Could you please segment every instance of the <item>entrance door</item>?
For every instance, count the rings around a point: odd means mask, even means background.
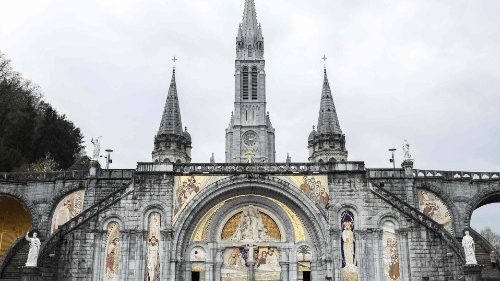
[[[192,272],[191,281],[200,281],[200,272]]]
[[[303,281],[311,281],[311,272],[309,271],[305,271],[301,273],[303,273]]]

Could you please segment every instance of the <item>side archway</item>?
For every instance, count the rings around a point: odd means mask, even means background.
[[[18,238],[23,237],[32,227],[32,216],[19,200],[10,196],[0,195],[0,258],[4,256]]]

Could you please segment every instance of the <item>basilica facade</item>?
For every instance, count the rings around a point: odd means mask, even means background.
[[[477,207],[500,200],[500,173],[422,170],[414,169],[409,146],[405,146],[405,159],[400,168],[390,169],[366,168],[363,162],[348,161],[345,136],[342,132],[326,70],[318,73],[318,93],[321,97],[317,124],[310,133],[304,132],[304,148],[309,150],[309,163],[275,162],[275,134],[266,105],[264,39],[253,0],[246,0],[236,39],[234,108],[225,133],[225,163],[191,163],[192,137],[182,125],[177,83],[174,68],[159,129],[155,136],[151,162],[141,162],[131,169],[102,169],[96,159],[84,159],[69,171],[37,174],[0,173],[0,213],[5,223],[2,234],[8,242],[0,243],[0,280],[19,280],[20,276],[27,276],[33,280],[152,280],[214,281],[343,280],[347,281],[462,280],[476,267],[464,267],[465,257],[460,242],[466,228],[477,242],[476,253],[478,257],[495,250],[477,233],[469,228],[471,214]],[[27,231],[37,232],[42,244],[37,267],[20,267],[29,247],[23,237]],[[482,268],[484,280],[498,280],[500,273],[497,268]]]

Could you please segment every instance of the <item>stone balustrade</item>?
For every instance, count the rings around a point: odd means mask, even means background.
[[[332,163],[319,164],[313,163],[200,163],[182,164],[151,162],[139,162],[137,165],[137,172],[142,173],[165,172],[171,172],[177,174],[236,174],[240,173],[244,174],[249,173],[274,174],[310,174],[334,172],[354,172],[365,171],[364,162],[354,162]]]
[[[447,171],[431,170],[427,170],[413,169],[413,176],[416,178],[440,178],[448,180],[500,180],[500,172],[479,172],[457,171]]]

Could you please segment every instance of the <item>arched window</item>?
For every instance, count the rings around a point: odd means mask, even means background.
[[[252,75],[251,79],[252,89],[252,100],[256,100],[257,99],[258,87],[258,82],[257,69],[254,65],[254,67],[252,67]]]
[[[241,84],[242,90],[242,97],[245,101],[246,100],[249,98],[249,86],[248,82],[249,76],[248,68],[245,66],[242,71],[242,86]]]

